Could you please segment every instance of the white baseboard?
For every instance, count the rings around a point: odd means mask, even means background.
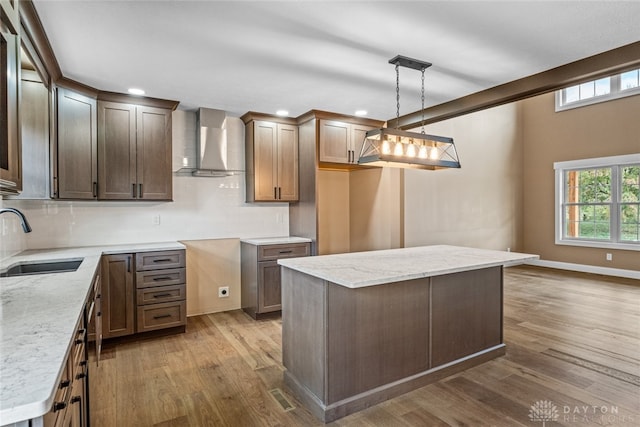
[[[603,267],[588,265],[542,260],[534,260],[526,263],[526,264],[531,265],[566,270],[589,273],[634,279],[640,279],[640,271]]]

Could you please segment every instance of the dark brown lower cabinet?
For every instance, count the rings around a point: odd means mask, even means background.
[[[265,314],[281,311],[281,268],[277,263],[277,259],[292,257],[310,256],[310,243],[303,243],[261,244],[259,239],[249,239],[241,242],[241,303],[243,310],[255,319]]]
[[[259,277],[258,284],[258,312],[263,313],[281,310],[281,282],[280,267],[277,263],[277,261],[258,262],[258,273]]]
[[[51,410],[42,417],[42,424],[46,427],[85,427],[89,425],[88,355],[87,351],[88,331],[88,319],[93,301],[91,296],[86,303],[84,312],[73,338],[63,366],[63,372],[55,394]],[[29,425],[41,425],[37,422]]]
[[[109,338],[133,334],[135,332],[134,268],[133,254],[117,254],[113,255],[103,255],[102,260],[102,320],[103,338]]]
[[[148,331],[186,326],[186,273],[185,266],[186,258],[184,250],[170,250],[123,254],[107,255],[102,256],[102,280],[101,305],[103,338],[112,338]]]

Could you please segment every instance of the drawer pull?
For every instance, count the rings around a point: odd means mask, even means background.
[[[157,294],[153,295],[153,298],[158,298],[169,297],[173,295],[170,293],[164,293],[162,294]]]
[[[79,396],[73,396],[70,401],[72,404],[79,403],[81,401],[81,397]]]
[[[153,319],[158,320],[156,319],[168,318],[172,317],[171,314],[165,314],[163,315],[158,315],[153,317]]]
[[[67,379],[68,380],[62,380],[60,383],[59,388],[62,389],[66,388],[67,386],[68,388],[71,383],[71,381]]]
[[[67,405],[65,402],[55,402],[53,406],[53,411],[56,412],[65,409]]]
[[[84,373],[80,373],[76,375],[76,379],[82,379],[86,377],[86,374]]]
[[[170,262],[173,260],[169,258],[164,258],[162,259],[154,259],[153,261],[154,263],[165,262]]]
[[[281,254],[286,254],[291,253],[294,251],[292,250],[283,250],[278,252]]]
[[[155,277],[151,280],[156,281],[163,281],[172,280],[172,277],[165,276],[163,277]]]

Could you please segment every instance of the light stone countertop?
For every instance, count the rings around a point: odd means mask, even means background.
[[[247,243],[255,245],[271,245],[280,244],[303,243],[310,243],[312,240],[308,238],[298,237],[293,236],[291,237],[277,237],[257,238],[253,238],[241,239],[241,242]]]
[[[0,262],[0,272],[19,262],[34,263],[46,260],[58,260],[83,258],[83,262],[75,272],[29,275],[18,277],[0,277],[0,426],[39,417],[50,410],[58,383],[62,373],[63,364],[82,314],[84,304],[90,292],[93,277],[99,265],[101,254],[108,254],[185,249],[185,245],[175,242],[145,244],[129,244],[110,246],[51,249],[25,251]]]
[[[443,245],[428,246],[339,254],[300,258],[280,259],[277,264],[349,288],[357,288],[447,274],[496,266],[508,266],[522,264],[528,261],[540,259],[538,255]]]

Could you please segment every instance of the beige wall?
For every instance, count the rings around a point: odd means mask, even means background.
[[[539,254],[543,260],[634,270],[640,270],[640,252],[619,250],[556,245],[554,235],[554,162],[628,154],[640,152],[640,95],[555,113],[554,108],[554,94],[546,94],[522,102],[524,157],[524,251]],[[605,253],[613,253],[613,261],[605,261]]]
[[[350,213],[349,204],[350,192],[350,175],[349,171],[317,170],[316,183],[318,219],[317,251],[318,255],[341,253],[350,252]]]
[[[395,168],[377,168],[350,172],[350,198],[349,202],[350,214],[349,228],[350,248],[352,252],[395,248],[402,247],[401,225],[401,211],[402,207],[400,175],[401,171]]]
[[[405,247],[439,244],[447,244],[501,250],[523,250],[522,219],[523,153],[521,141],[521,116],[519,104],[509,104],[441,122],[427,127],[427,133],[453,137],[461,162],[461,169],[430,171],[405,169],[404,204]]]
[[[241,305],[240,298],[241,294],[240,281],[240,239],[218,239],[216,240],[205,240],[181,241],[187,248],[187,312],[188,316],[239,309]],[[229,298],[218,298],[218,287],[229,286]]]
[[[401,246],[401,211],[400,170],[391,168],[372,169],[348,171],[344,170],[317,170],[318,238],[318,255],[396,248]]]

